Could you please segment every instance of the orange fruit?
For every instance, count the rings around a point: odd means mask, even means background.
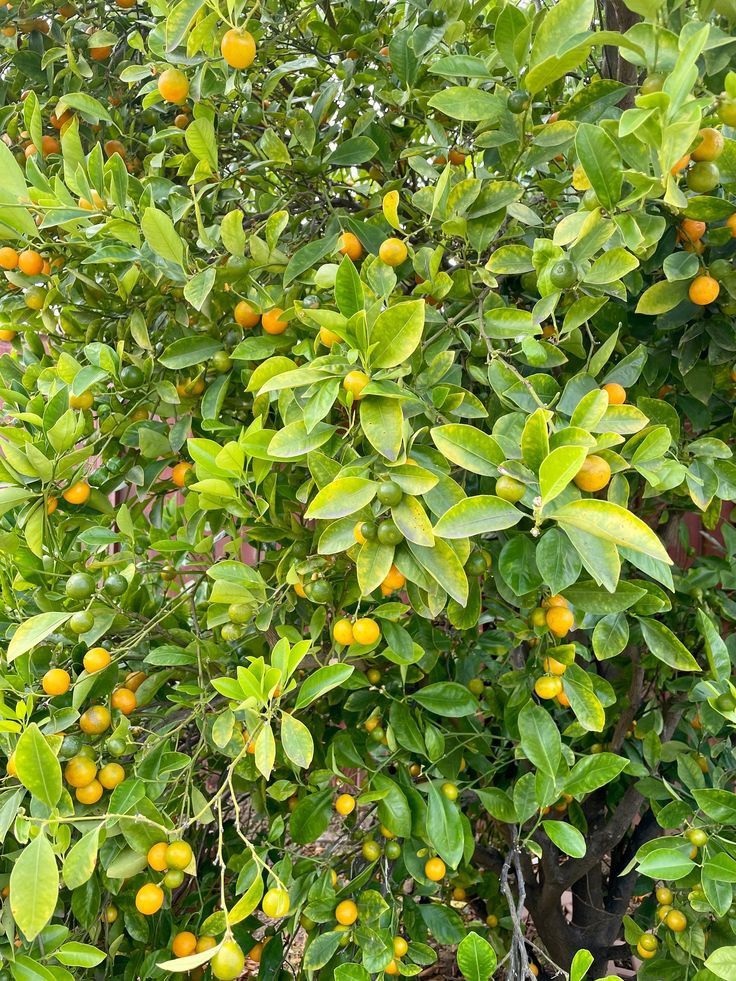
[[[336,812],[342,816],[347,816],[356,808],[355,799],[349,794],[343,794],[338,796],[334,804]]]
[[[343,378],[343,388],[347,391],[353,394],[354,400],[359,400],[362,396],[362,391],[370,383],[370,377],[364,372],[357,370],[352,370]]]
[[[146,680],[147,676],[143,671],[136,671],[128,674],[125,679],[124,686],[126,688],[133,692],[136,692],[142,683]]]
[[[551,657],[546,657],[543,661],[543,666],[546,673],[549,674],[559,676],[563,675],[567,669],[567,665]]]
[[[565,597],[559,594],[555,594],[545,598],[542,602],[542,607],[546,609],[554,607],[568,607],[569,604]]]
[[[246,30],[232,28],[226,32],[221,41],[220,50],[224,59],[229,66],[241,70],[250,66],[255,59],[256,47],[253,36]]]
[[[261,314],[257,312],[249,302],[242,300],[236,306],[234,310],[234,318],[241,328],[249,329],[254,327],[261,321]]]
[[[99,780],[93,779],[90,783],[75,790],[75,797],[81,804],[90,805],[96,803],[102,796],[103,792],[103,788]]]
[[[677,933],[682,932],[687,928],[687,917],[679,910],[673,909],[669,911],[664,919],[664,922],[672,931]]]
[[[677,237],[679,241],[685,241],[694,242],[700,240],[705,233],[707,227],[705,222],[687,218],[684,218],[681,222],[677,231]]]
[[[670,172],[672,175],[676,175],[683,171],[688,165],[690,161],[690,154],[688,153],[678,159],[675,163],[671,168]]]
[[[441,880],[446,875],[446,866],[443,860],[437,857],[427,859],[424,869],[425,876],[430,880],[436,882]]]
[[[54,497],[48,497],[46,504],[46,512],[49,516],[55,512],[58,506],[58,498]]]
[[[69,404],[72,409],[85,410],[90,409],[94,401],[94,396],[89,390],[78,395],[70,394],[69,399]]]
[[[556,699],[559,705],[563,707],[570,707],[571,703],[567,695],[564,690],[557,693]]]
[[[97,779],[102,786],[108,790],[112,790],[125,780],[125,771],[121,764],[113,762],[102,767],[97,775]]]
[[[37,252],[33,250],[25,250],[18,255],[18,266],[21,272],[27,275],[32,276],[38,275],[42,272],[44,261],[42,256]]]
[[[158,885],[151,883],[147,883],[140,888],[137,893],[135,899],[135,905],[139,912],[144,915],[151,915],[157,912],[163,904],[164,898],[164,892]]]
[[[262,326],[264,331],[271,335],[278,335],[283,333],[288,327],[288,321],[281,320],[279,316],[283,313],[283,309],[279,307],[275,307],[264,313],[262,317]]]
[[[370,618],[359,618],[353,625],[353,635],[356,643],[363,645],[367,645],[375,643],[379,638],[381,633],[380,628],[377,622]]]
[[[104,149],[105,155],[109,158],[116,154],[125,159],[127,152],[125,147],[121,141],[114,139],[104,142]]]
[[[102,647],[96,647],[87,651],[83,659],[83,664],[86,671],[91,674],[101,670],[111,663],[111,657],[108,651]]]
[[[111,698],[111,704],[112,708],[116,709],[126,716],[130,715],[135,709],[137,705],[136,695],[128,689],[120,687],[114,691]]]
[[[330,349],[335,344],[340,342],[343,339],[336,333],[323,326],[319,330],[319,339],[322,344]]]
[[[177,383],[176,388],[177,392],[181,398],[187,399],[196,397],[202,394],[205,388],[205,383],[202,377],[195,377],[197,378],[186,379]]]
[[[19,256],[16,250],[10,247],[7,246],[0,248],[0,268],[7,270],[13,270],[17,268],[19,261]]]
[[[408,249],[405,243],[401,240],[395,237],[391,237],[384,241],[379,248],[379,257],[383,262],[392,267],[397,267],[405,261],[408,255]]]
[[[112,45],[105,45],[103,46],[89,47],[89,54],[92,59],[98,62],[103,61],[110,57],[112,50]]]
[[[401,958],[408,952],[409,946],[406,940],[400,936],[393,937],[393,952],[395,957]]]
[[[96,705],[87,710],[80,718],[79,723],[80,729],[87,734],[96,735],[102,734],[110,727],[111,721],[111,714],[107,707],[100,705]]]
[[[732,237],[736,237],[736,212],[728,217],[725,223],[728,228],[730,229]]]
[[[352,644],[354,640],[353,626],[350,620],[345,617],[335,622],[333,629],[333,637],[336,643],[346,646]]]
[[[62,493],[62,496],[68,503],[78,505],[84,504],[89,499],[91,491],[89,485],[84,481],[80,481],[73,484]]]
[[[724,138],[720,131],[711,127],[707,127],[699,130],[700,141],[691,153],[692,159],[696,161],[712,161],[717,159],[723,151],[725,143]]]
[[[546,615],[547,626],[554,635],[558,637],[564,637],[574,625],[574,615],[569,609],[560,607],[554,607],[549,609]]]
[[[362,525],[365,523],[362,521],[358,521],[354,526],[353,533],[355,540],[361,545],[365,544],[367,540],[362,533]]]
[[[75,756],[67,762],[64,771],[64,777],[69,786],[76,788],[88,786],[95,778],[97,774],[97,767],[94,761],[85,756]]]
[[[406,582],[406,578],[393,563],[383,581],[382,586],[383,586],[390,590],[397,590],[402,588]]]
[[[384,969],[384,973],[387,975],[399,975],[399,969],[394,958],[389,963]]]
[[[17,336],[17,332],[13,330],[7,329],[0,329],[0,341],[10,342]]]
[[[167,871],[168,867],[166,861],[166,854],[168,846],[167,842],[163,841],[155,844],[148,850],[147,857],[148,864],[154,871],[161,872]]]
[[[178,958],[189,956],[195,952],[197,948],[197,939],[195,935],[188,931],[182,931],[174,937],[171,948],[173,954]]]
[[[719,294],[720,290],[720,285],[714,278],[707,274],[701,274],[694,279],[690,284],[688,292],[691,302],[697,305],[705,306],[715,301]]]
[[[211,949],[217,945],[217,941],[215,937],[208,935],[203,935],[197,940],[196,951],[198,953]]]
[[[466,158],[466,154],[460,150],[456,149],[451,149],[449,152],[449,162],[454,165],[457,166],[464,164]]]
[[[562,682],[559,677],[551,676],[542,676],[535,681],[534,690],[538,697],[545,700],[555,698],[562,690]]]
[[[344,900],[338,904],[335,910],[335,918],[340,925],[349,926],[356,922],[358,915],[358,908],[354,901],[350,900]]]
[[[193,852],[191,846],[186,842],[182,840],[178,840],[170,843],[167,848],[166,853],[167,868],[171,869],[184,870],[189,866],[193,858]]]
[[[190,121],[190,117],[185,113],[178,113],[174,119],[174,124],[177,128],[184,129],[188,126]]]
[[[192,469],[192,464],[185,461],[181,461],[172,468],[171,478],[173,483],[182,489],[185,485],[188,472]]]
[[[607,383],[602,386],[603,391],[607,392],[609,400],[609,405],[619,405],[625,403],[626,399],[626,391],[619,383]]]
[[[162,72],[159,77],[157,86],[159,93],[164,101],[175,104],[180,104],[186,100],[189,92],[189,82],[187,77],[181,70],[174,68],[168,68]]]
[[[343,255],[347,255],[352,261],[357,261],[363,256],[363,247],[356,235],[350,232],[343,232],[340,238],[340,246],[339,250]]]
[[[50,696],[55,696],[64,694],[70,689],[71,679],[69,673],[63,669],[55,668],[46,672],[42,679],[42,687],[45,693]]]
[[[297,581],[293,586],[294,592],[301,598],[306,598],[306,593],[304,587],[301,581]]]
[[[607,485],[611,477],[611,468],[607,461],[599,456],[591,453],[585,460],[573,480],[577,487],[586,492],[597,492]]]

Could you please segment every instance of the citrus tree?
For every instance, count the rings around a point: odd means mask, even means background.
[[[0,564],[2,595],[1,979],[212,977],[309,978],[362,981],[384,976],[591,980],[632,965],[644,981],[727,981],[736,977],[736,797],[734,781],[736,535],[722,503],[736,500],[733,430],[736,292],[736,6],[732,0],[567,0],[527,5],[507,0],[318,0],[34,3],[1,9],[0,253]]]

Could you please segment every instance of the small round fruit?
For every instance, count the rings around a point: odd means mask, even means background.
[[[730,693],[723,693],[718,696],[715,701],[715,707],[721,712],[726,713],[733,712],[736,707],[736,700]]]
[[[270,918],[275,919],[281,918],[287,915],[290,909],[290,900],[288,892],[284,889],[280,888],[271,888],[265,894],[262,901],[262,909],[265,915]]]
[[[717,159],[722,153],[724,149],[725,143],[724,137],[720,131],[711,127],[707,127],[700,130],[698,135],[700,140],[695,149],[691,151],[691,156],[694,161],[712,161]]]
[[[498,917],[493,914],[489,914],[486,918],[486,923],[489,928],[493,929],[497,927],[499,922]]]
[[[354,901],[350,900],[344,900],[338,904],[335,910],[335,918],[340,925],[345,926],[351,926],[358,919],[358,908]]]
[[[112,790],[125,780],[125,770],[119,763],[107,763],[98,773],[97,778],[101,785],[107,790]]]
[[[689,842],[693,845],[699,848],[704,846],[708,840],[708,835],[702,828],[692,828],[687,831],[686,836]]]
[[[382,586],[391,591],[402,589],[406,583],[406,577],[400,572],[396,566],[392,564],[382,583]]]
[[[237,941],[230,939],[222,943],[210,962],[213,977],[221,981],[234,981],[242,975],[245,963],[245,956]]]
[[[197,945],[197,938],[191,931],[182,931],[175,936],[172,942],[171,949],[176,958],[183,958],[195,953]]]
[[[408,952],[409,946],[407,941],[402,936],[397,936],[393,938],[393,951],[394,957],[402,958]]]
[[[366,677],[369,682],[373,685],[377,685],[381,682],[382,678],[382,674],[379,669],[374,667],[369,669],[366,673]]]
[[[346,793],[337,797],[334,804],[336,812],[342,816],[346,816],[352,813],[355,808],[356,804],[354,797]]]
[[[103,584],[103,591],[108,595],[112,597],[118,597],[123,595],[127,590],[128,586],[128,582],[126,578],[119,574],[112,574],[107,578]]]
[[[457,800],[459,793],[458,787],[454,783],[446,782],[441,785],[441,792],[448,800],[453,801]]]
[[[180,69],[168,68],[162,72],[159,77],[157,85],[159,93],[164,101],[173,104],[180,104],[186,100],[189,92],[189,82],[187,76]]]
[[[335,642],[347,647],[354,642],[353,626],[350,620],[346,618],[342,618],[335,622],[333,628],[333,637]]]
[[[136,894],[135,903],[137,910],[144,915],[153,915],[160,909],[163,904],[164,898],[164,892],[159,886],[153,883],[147,883],[141,887]]]
[[[79,755],[69,760],[66,765],[64,771],[64,777],[69,786],[76,788],[87,786],[97,777],[97,767],[93,761],[87,757]]]
[[[679,910],[673,909],[667,915],[664,920],[665,925],[675,933],[679,933],[685,931],[688,925],[686,916]]]
[[[122,687],[115,690],[111,697],[111,706],[126,716],[130,715],[137,707],[137,701],[135,693],[126,688]]]
[[[603,458],[594,454],[587,456],[573,480],[576,486],[581,490],[592,493],[600,490],[607,486],[611,478],[611,468],[607,461]]]
[[[511,477],[502,474],[496,481],[495,490],[496,496],[511,503],[517,503],[523,496],[527,487],[523,483]]]
[[[366,861],[372,862],[376,861],[380,858],[382,851],[381,847],[378,842],[372,839],[368,839],[362,843],[361,854]]]
[[[50,670],[45,673],[42,679],[42,687],[45,693],[50,696],[56,696],[64,694],[69,690],[71,683],[71,678],[68,672],[63,669],[56,668]]]
[[[179,888],[184,881],[185,875],[182,870],[174,869],[166,870],[163,881],[165,887],[171,890]]]
[[[401,501],[403,497],[403,492],[400,486],[395,481],[389,480],[380,483],[376,493],[379,501],[383,504],[392,507],[397,506]]]
[[[354,400],[358,400],[362,398],[363,391],[370,381],[370,377],[365,372],[358,370],[351,370],[344,378],[342,384],[344,390],[353,395]]]
[[[149,866],[156,871],[163,872],[167,870],[166,853],[168,846],[167,842],[163,841],[155,844],[148,850],[147,857]]]
[[[263,314],[261,319],[263,331],[270,335],[279,335],[285,332],[288,327],[288,321],[280,319],[283,309],[279,307],[274,307]]]
[[[690,189],[700,194],[709,192],[715,189],[720,183],[720,172],[718,166],[714,163],[710,161],[701,161],[696,163],[688,170],[687,177],[687,184]]]
[[[239,30],[234,28],[227,31],[221,41],[220,50],[225,61],[231,67],[241,70],[249,67],[255,59],[256,47],[253,36],[246,30]]]
[[[187,476],[192,467],[191,463],[185,461],[181,461],[172,468],[171,478],[173,483],[178,487],[183,488],[185,485],[187,480]]]
[[[190,845],[184,841],[180,840],[169,843],[166,852],[166,864],[169,869],[185,870],[190,864],[193,858],[193,853]]]
[[[381,635],[380,627],[377,622],[371,618],[359,618],[353,625],[353,634],[355,642],[364,646],[376,643]]]
[[[379,257],[383,262],[392,267],[398,267],[405,261],[408,255],[408,249],[405,243],[401,240],[395,237],[391,237],[383,242],[379,249]]]
[[[532,610],[530,617],[530,622],[533,627],[542,627],[546,626],[546,610],[541,606]]]
[[[560,678],[555,676],[542,676],[535,681],[534,690],[538,697],[545,700],[554,699],[562,690],[563,684]]]
[[[108,708],[99,704],[88,709],[80,718],[79,725],[83,732],[90,735],[98,735],[103,733],[110,727],[111,721],[111,714]]]
[[[562,259],[555,263],[550,272],[550,281],[555,288],[562,290],[573,287],[578,282],[578,274],[574,263],[568,259]]]
[[[103,792],[103,788],[99,781],[95,779],[88,784],[82,787],[77,788],[75,792],[76,799],[81,803],[87,805],[91,805],[97,802],[102,796]]]
[[[377,529],[377,537],[379,542],[383,544],[394,545],[400,544],[404,538],[403,534],[393,521],[389,520],[385,520],[380,523]]]
[[[78,395],[70,394],[69,399],[70,408],[77,410],[86,410],[90,409],[94,401],[93,393],[86,391]]]
[[[29,276],[36,276],[42,273],[44,265],[44,259],[39,253],[33,250],[25,250],[18,255],[18,261],[17,265],[21,272]]]
[[[363,248],[361,242],[354,233],[348,232],[343,232],[340,238],[340,244],[339,253],[346,255],[354,262],[360,260],[363,254]]]
[[[557,676],[563,675],[567,669],[567,665],[551,657],[546,657],[543,661],[543,666],[546,673]]]
[[[665,906],[671,906],[674,901],[674,895],[671,889],[664,887],[658,887],[655,894],[658,904]]]
[[[424,871],[426,878],[432,881],[437,882],[444,878],[446,871],[446,866],[443,860],[437,857],[434,857],[427,860],[425,864]]]
[[[645,95],[656,93],[662,90],[666,77],[664,74],[658,73],[653,73],[646,76],[640,87],[640,94]]]
[[[319,340],[324,346],[331,349],[336,344],[341,342],[342,338],[336,333],[323,326],[319,329]]]
[[[485,684],[481,678],[473,678],[468,681],[467,687],[469,691],[476,696],[480,696],[484,694],[485,690]]]
[[[688,292],[689,297],[692,303],[701,306],[705,306],[715,301],[720,293],[720,285],[716,279],[707,274],[703,274],[696,277],[690,284]]]
[[[217,946],[217,941],[215,937],[210,935],[203,935],[198,938],[195,952],[200,953],[213,948]]]
[[[95,591],[96,584],[94,578],[87,573],[73,573],[67,580],[65,584],[65,593],[70,599],[81,600],[88,599]]]
[[[102,647],[95,647],[87,651],[83,658],[83,665],[85,670],[90,674],[95,673],[105,668],[110,664],[112,659],[108,651]]]
[[[482,576],[487,572],[488,564],[486,557],[481,551],[473,551],[469,557],[465,565],[465,570],[468,575],[475,576]]]
[[[104,912],[104,919],[107,924],[111,924],[115,922],[118,918],[119,912],[117,907],[113,904],[109,904],[106,908]]]
[[[555,607],[548,610],[546,614],[546,624],[550,631],[557,637],[563,637],[574,627],[574,616],[571,610],[560,607]],[[560,681],[560,688],[562,683]]]
[[[238,302],[234,309],[234,318],[238,325],[246,329],[250,329],[258,325],[261,319],[261,314],[247,301],[243,300]]]
[[[642,949],[649,952],[656,951],[659,945],[658,939],[654,935],[647,933],[640,935],[638,944]]]
[[[61,495],[67,503],[78,505],[84,504],[89,499],[91,491],[89,484],[85,481],[78,481],[66,489]]]
[[[120,372],[120,381],[126,389],[135,389],[140,387],[145,382],[145,375],[142,369],[138,365],[130,364],[124,366]]]
[[[609,401],[609,405],[620,405],[625,403],[626,399],[626,391],[619,383],[607,383],[602,386],[602,390],[607,393]]]
[[[401,854],[401,845],[396,841],[387,841],[384,847],[384,851],[387,858],[392,861],[400,858]]]
[[[507,99],[507,107],[512,114],[519,115],[526,111],[531,104],[531,96],[529,92],[523,89],[520,89],[510,93]]]

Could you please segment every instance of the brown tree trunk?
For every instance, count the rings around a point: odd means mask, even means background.
[[[638,82],[638,74],[636,66],[622,58],[619,49],[614,46],[604,46],[601,73],[602,77],[616,80],[622,83],[635,87]],[[624,33],[642,18],[627,8],[622,0],[605,0],[604,13],[605,29]],[[631,108],[634,104],[634,89],[632,88],[623,98],[619,104],[622,108]]]

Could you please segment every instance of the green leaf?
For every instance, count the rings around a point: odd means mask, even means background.
[[[522,432],[521,441],[522,458],[525,464],[534,472],[538,472],[543,461],[549,452],[548,419],[549,413],[542,409],[538,409],[528,417]]]
[[[576,954],[571,964],[570,975],[570,981],[583,981],[594,961],[593,955],[587,950],[579,950]],[[600,979],[600,981],[609,981],[609,979]]]
[[[651,557],[668,565],[673,565],[672,560],[656,535],[642,520],[624,508],[611,502],[594,499],[582,499],[565,505],[552,515],[561,525],[577,528],[619,546],[623,546]]]
[[[379,772],[373,775],[370,785],[372,790],[382,794],[377,810],[377,815],[380,822],[396,835],[400,837],[407,837],[411,834],[412,826],[412,815],[405,795],[397,783],[384,774]]]
[[[378,146],[373,140],[366,136],[355,136],[341,142],[327,159],[326,164],[333,166],[352,166],[365,163],[374,157],[378,151]]]
[[[66,107],[78,111],[89,118],[93,123],[102,120],[112,123],[112,119],[106,108],[95,98],[83,92],[68,92],[62,94],[55,109],[57,116],[61,115]]]
[[[197,159],[206,163],[212,172],[216,171],[218,167],[217,137],[212,119],[202,116],[191,121],[185,130],[185,138],[188,148]]]
[[[688,856],[689,846],[686,848],[657,848],[642,859],[638,867],[639,873],[653,879],[662,879],[676,881],[686,877],[695,867],[694,863]]]
[[[704,967],[713,974],[724,981],[733,981],[734,976],[736,976],[736,946],[729,946],[717,949],[705,960]]]
[[[648,648],[657,658],[676,670],[685,671],[702,671],[695,659],[670,629],[658,621],[651,619],[640,618],[639,622],[644,640]]]
[[[394,547],[390,545],[385,545],[377,541],[367,541],[361,546],[356,563],[356,571],[359,585],[363,595],[368,595],[380,586],[390,571],[394,555]],[[351,530],[351,544],[354,543],[354,537]]]
[[[182,42],[196,15],[204,4],[204,0],[180,0],[167,15],[165,26],[166,50],[170,52],[175,50]]]
[[[731,664],[728,649],[711,619],[703,610],[698,610],[696,616],[697,626],[704,639],[706,653],[710,670],[715,678],[720,681],[728,679],[731,673]]]
[[[89,969],[103,962],[108,955],[105,951],[91,945],[75,941],[71,941],[64,944],[54,952],[54,958],[66,966],[75,966]]]
[[[305,515],[306,519],[326,519],[340,518],[354,513],[369,504],[374,498],[377,486],[374,481],[357,477],[336,478],[319,491],[309,506]]]
[[[335,280],[335,300],[340,312],[344,317],[349,318],[364,308],[365,301],[363,285],[354,264],[349,256],[345,255],[338,269]]]
[[[597,732],[602,731],[605,724],[605,712],[600,700],[594,692],[591,680],[584,670],[575,663],[568,667],[563,679],[564,690],[570,701],[572,710],[581,726],[588,731]]]
[[[394,367],[408,359],[421,341],[425,317],[425,304],[423,300],[413,300],[395,304],[379,314],[370,333],[369,344],[369,354],[370,364],[373,369]]]
[[[497,441],[493,437],[471,425],[461,424],[449,424],[431,429],[430,435],[438,450],[451,462],[473,473],[494,477],[498,475],[498,466],[504,462],[505,456]]]
[[[437,536],[447,539],[457,539],[480,535],[508,528],[517,524],[523,516],[512,504],[496,496],[490,495],[481,495],[461,500],[446,511],[435,525],[434,531]]]
[[[465,605],[468,597],[468,582],[466,573],[454,550],[444,540],[436,538],[433,547],[423,546],[409,540],[408,543],[410,550],[419,563],[446,592],[461,605]]]
[[[397,460],[401,449],[403,430],[403,415],[400,400],[373,396],[367,396],[360,401],[360,419],[361,427],[370,444],[383,456],[392,461]]]
[[[614,208],[621,196],[623,181],[623,173],[620,153],[615,143],[601,127],[586,123],[580,123],[575,140],[575,148],[581,164],[599,201],[610,210]]]
[[[641,586],[625,582],[619,583],[614,592],[603,589],[591,581],[585,581],[578,583],[564,590],[564,595],[574,608],[596,615],[604,615],[621,612],[632,606],[647,593]]]
[[[67,854],[63,862],[62,873],[65,886],[69,889],[75,889],[87,882],[92,875],[96,866],[99,841],[100,827],[87,831],[72,847]]]
[[[289,759],[298,767],[305,768],[310,765],[313,757],[314,749],[313,740],[309,730],[303,723],[288,712],[283,712],[281,718],[281,739],[284,751]]]
[[[470,932],[459,943],[457,951],[457,961],[459,969],[467,981],[489,981],[497,967],[497,959],[495,951],[488,941],[474,932]]]
[[[230,910],[228,914],[228,921],[231,926],[244,920],[252,914],[260,902],[264,891],[264,884],[263,877],[258,873],[244,894],[238,900]]]
[[[561,758],[561,739],[559,731],[550,714],[543,707],[529,702],[519,713],[518,720],[522,751],[534,766],[554,779],[560,766]]]
[[[319,668],[310,675],[301,686],[297,698],[295,707],[297,710],[305,707],[329,691],[343,684],[353,673],[355,667],[345,664],[334,664]]]
[[[209,266],[199,272],[188,282],[184,288],[184,298],[198,310],[201,311],[214,285],[216,277],[216,271],[213,266]]]
[[[564,853],[574,858],[582,858],[586,852],[586,845],[584,837],[579,830],[566,822],[546,820],[541,823],[550,840]]]
[[[228,252],[232,255],[243,256],[246,242],[243,227],[244,213],[238,209],[234,209],[226,214],[221,221],[220,230],[223,243]]]
[[[583,279],[585,283],[595,285],[606,285],[621,279],[639,266],[639,260],[625,249],[620,247],[616,247],[605,252],[597,259],[593,263]]]
[[[141,226],[146,242],[153,251],[162,258],[178,266],[183,269],[184,261],[184,245],[170,217],[160,210],[150,206],[145,210],[141,222]]]
[[[10,878],[10,905],[15,922],[27,940],[33,941],[50,920],[55,910],[59,892],[59,873],[54,852],[43,830],[24,849],[13,865]]]
[[[485,63],[479,58],[467,55],[454,55],[441,58],[428,67],[428,73],[449,77],[462,76],[468,78],[479,78],[488,79],[492,77]]]
[[[442,859],[452,868],[457,867],[463,855],[464,843],[464,835],[460,813],[455,803],[451,801],[430,782],[428,786],[428,803],[426,825],[428,839]]]
[[[676,307],[687,297],[689,284],[682,280],[673,282],[661,281],[651,286],[640,295],[636,309],[636,313],[655,316],[668,312]]]
[[[451,718],[457,718],[471,715],[477,711],[478,707],[477,701],[465,686],[452,682],[439,682],[427,686],[412,694],[412,698],[423,707],[434,714],[441,715]]]
[[[23,622],[15,632],[8,646],[7,659],[11,661],[37,646],[69,619],[72,613],[62,613],[49,612],[36,615]]]
[[[400,503],[392,508],[391,512],[394,522],[407,540],[421,546],[432,547],[435,543],[435,537],[431,523],[420,501],[415,497],[405,494]]]
[[[450,86],[439,91],[429,100],[428,105],[453,119],[463,121],[496,120],[500,117],[501,109],[501,104],[499,99],[490,93],[480,89],[467,86]]]
[[[334,234],[322,239],[312,241],[298,249],[290,259],[284,274],[284,286],[287,286],[330,253],[334,252],[338,242],[338,236]]]
[[[602,617],[598,622],[593,630],[592,641],[593,650],[597,659],[602,660],[614,657],[621,653],[625,648],[629,639],[629,629],[626,616],[622,613],[616,613]]]
[[[542,462],[539,471],[541,493],[543,505],[555,499],[567,486],[580,469],[587,455],[587,448],[583,446],[571,446],[560,446],[547,455]]]
[[[202,363],[210,358],[216,353],[222,349],[222,342],[218,339],[205,336],[190,336],[176,340],[167,347],[159,358],[159,363],[165,367],[177,370]]]
[[[289,823],[289,828],[292,839],[298,844],[308,844],[315,841],[323,835],[330,823],[333,813],[331,803],[333,796],[332,788],[305,796],[297,805],[291,815]]]
[[[576,797],[582,797],[613,781],[628,765],[628,760],[611,753],[606,752],[581,758],[573,767],[563,785],[564,791]]]
[[[62,791],[62,777],[60,763],[34,721],[24,731],[18,741],[15,751],[15,757],[18,777],[33,796],[46,804],[50,808],[54,808],[59,801]]]
[[[552,594],[557,594],[578,580],[582,566],[580,557],[566,534],[557,528],[551,528],[542,536],[537,545],[535,555],[536,564],[540,575],[549,588]]]

